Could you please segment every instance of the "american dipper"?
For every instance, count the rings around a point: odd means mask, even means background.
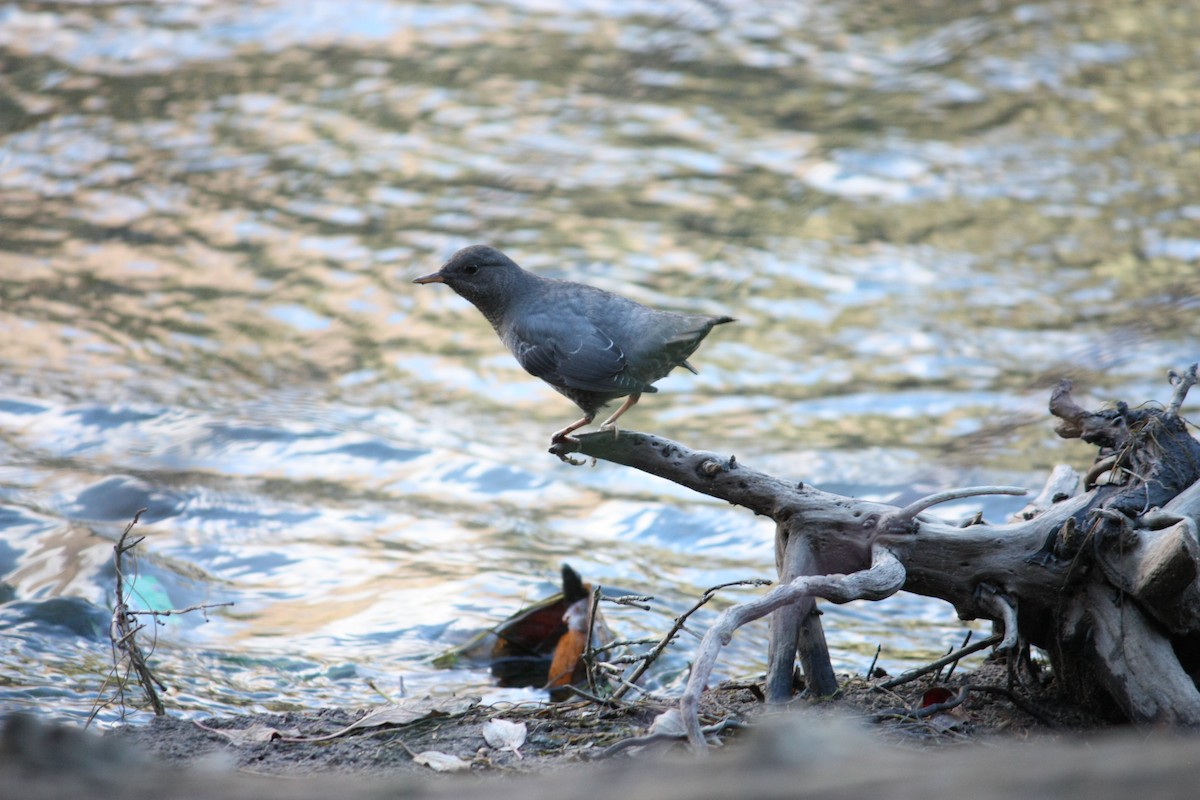
[[[475,245],[457,251],[439,271],[413,280],[417,284],[444,283],[478,308],[525,370],[542,380],[575,403],[585,416],[553,434],[551,442],[574,441],[568,434],[592,422],[598,410],[616,398],[625,397],[623,404],[601,425],[601,430],[616,430],[616,420],[639,400],[642,393],[658,391],[652,384],[678,366],[697,372],[686,360],[715,325],[732,322],[732,317],[682,314],[652,309],[626,298],[585,284],[545,278],[524,270],[502,252],[487,246]]]

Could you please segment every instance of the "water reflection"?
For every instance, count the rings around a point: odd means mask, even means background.
[[[570,404],[518,369],[465,301],[408,286],[460,245],[485,240],[543,274],[587,281],[663,308],[738,316],[698,357],[699,376],[672,375],[628,423],[851,495],[880,498],[968,483],[1038,483],[1053,462],[1086,458],[1082,445],[1057,441],[1045,419],[1046,386],[1067,373],[1099,399],[1163,399],[1165,370],[1197,358],[1197,185],[1196,16],[1174,3],[769,4],[476,2],[449,5],[382,1],[345,3],[10,4],[0,12],[0,438],[0,616],[6,632],[0,702],[79,719],[88,710],[107,656],[92,634],[108,615],[112,545],[135,508],[147,507],[140,584],[145,601],[177,606],[233,600],[234,608],[161,626],[154,659],[186,713],[373,702],[369,685],[436,693],[486,685],[486,674],[432,671],[429,657],[553,589],[562,560],[594,580],[656,595],[654,612],[615,611],[609,623],[626,635],[658,634],[709,585],[773,573],[769,525],[744,513],[608,465],[570,470],[543,452],[545,436],[574,412]],[[909,597],[828,611],[838,667],[863,670],[880,640],[889,669],[940,652],[963,634],[949,607]],[[729,674],[762,669],[761,629],[739,634],[724,663]],[[656,678],[670,688],[686,668],[683,651]],[[721,595],[696,626],[745,592]],[[986,501],[993,519],[1021,501]]]

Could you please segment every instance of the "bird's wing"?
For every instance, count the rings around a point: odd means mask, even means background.
[[[528,316],[510,329],[510,347],[520,364],[530,373],[550,383],[580,390],[607,393],[651,392],[655,389],[630,374],[626,355],[614,339],[585,318],[555,319],[543,313]]]

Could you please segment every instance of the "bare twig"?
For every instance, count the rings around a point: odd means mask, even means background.
[[[145,615],[155,617],[166,617],[180,615],[197,611],[206,611],[212,608],[231,606],[235,604],[231,601],[226,602],[197,604],[183,609],[153,610],[137,610],[129,609],[125,612],[131,616]]]
[[[1023,698],[1017,692],[1005,687],[989,685],[969,684],[965,687],[973,691],[999,695],[1004,697],[1019,709],[1048,727],[1057,728],[1062,727],[1054,718],[1045,713]]]
[[[656,638],[644,638],[640,639],[618,639],[599,647],[594,648],[594,653],[599,654],[623,647],[655,644],[660,640]],[[640,660],[640,656],[636,657]]]
[[[983,495],[1024,495],[1028,492],[1023,487],[1007,486],[979,486],[952,489],[932,494],[913,502],[896,513],[897,518],[908,519],[914,519],[921,512],[935,505],[964,498]]]
[[[620,707],[622,704],[612,697],[603,698],[582,689],[572,684],[568,684],[562,688],[585,700],[595,704],[603,706]]]
[[[626,595],[614,598],[606,597],[602,597],[602,601],[613,603],[619,605],[630,606],[647,611],[651,610],[647,603],[655,599],[653,596],[643,595]]]
[[[595,674],[595,651],[593,645],[593,637],[596,617],[601,596],[601,587],[598,583],[592,592],[587,620],[587,631],[583,656],[589,692],[593,695],[597,694]]]
[[[693,606],[676,618],[670,630],[661,638],[656,646],[647,654],[642,662],[623,682],[613,694],[613,699],[618,699],[624,695],[648,669],[680,632],[686,630],[685,623],[688,618],[711,600],[720,590],[735,586],[765,586],[773,584],[770,580],[757,578],[725,583],[709,588]]]
[[[995,634],[987,638],[958,650],[923,667],[905,673],[900,676],[884,682],[878,685],[879,689],[888,690],[912,681],[924,675],[937,670],[968,655],[999,643],[1005,638],[1002,634]]]
[[[877,647],[870,665],[865,676],[869,679],[872,675],[878,662],[879,657],[881,653],[882,645],[877,643]]]
[[[114,606],[109,628],[112,667],[102,684],[85,725],[89,727],[100,711],[115,704],[119,706],[120,716],[124,718],[126,711],[125,693],[131,677],[135,677],[155,715],[165,715],[165,707],[158,692],[168,688],[153,673],[148,665],[147,656],[139,644],[137,636],[146,626],[138,622],[138,616],[149,616],[155,619],[223,606],[232,606],[232,602],[194,605],[185,609],[147,610],[136,610],[129,607],[128,597],[132,583],[125,575],[124,556],[144,540],[144,535],[130,541],[129,535],[146,509],[138,510],[113,547],[115,575]],[[105,694],[111,687],[112,695],[106,698]]]
[[[950,666],[950,668],[945,677],[946,682],[950,680],[959,665],[960,659],[956,659]],[[966,648],[969,644],[973,636],[974,631],[969,628],[959,649]]]
[[[973,692],[999,695],[1005,698],[1017,708],[1050,728],[1060,727],[1056,721],[1012,690],[999,686],[967,683],[963,685],[956,695],[945,701],[915,709],[909,708],[880,709],[871,716],[876,719],[885,719],[891,717],[907,718],[920,720],[951,710],[963,704]]]
[[[956,708],[966,700],[972,687],[968,685],[964,685],[957,694],[944,702],[932,704],[918,708],[898,708],[882,709],[872,714],[873,719],[880,720],[895,717],[917,719],[923,719]]]
[[[114,548],[114,562],[116,579],[114,608],[110,623],[110,642],[113,664],[112,669],[102,685],[101,691],[114,684],[113,697],[105,702],[102,693],[97,699],[85,725],[89,726],[100,710],[116,702],[120,706],[122,719],[125,714],[125,690],[130,674],[134,674],[156,716],[165,715],[165,709],[158,695],[158,688],[164,688],[148,668],[145,657],[136,639],[136,634],[142,629],[128,608],[126,590],[126,581],[122,560],[124,554],[139,544],[145,537],[128,542],[128,536],[146,509],[139,509],[123,531]]]
[[[666,731],[653,733],[638,737],[633,737],[619,741],[596,754],[588,757],[588,760],[598,760],[607,758],[634,747],[642,747],[658,743],[679,741],[686,738],[686,733],[682,731]],[[727,730],[736,729],[744,726],[741,722],[729,719],[701,728],[702,734],[706,736],[719,734]]]

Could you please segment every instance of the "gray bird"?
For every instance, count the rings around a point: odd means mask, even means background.
[[[484,315],[523,368],[574,402],[585,416],[553,434],[551,442],[574,441],[568,434],[594,421],[597,411],[616,398],[626,397],[624,403],[600,426],[603,431],[616,430],[616,420],[640,399],[641,394],[658,391],[652,384],[678,366],[697,372],[686,360],[715,325],[735,321],[729,316],[688,315],[652,309],[618,295],[588,285],[541,277],[525,270],[500,251],[477,244],[457,251],[439,271],[413,280],[416,284],[444,283],[475,306]]]

